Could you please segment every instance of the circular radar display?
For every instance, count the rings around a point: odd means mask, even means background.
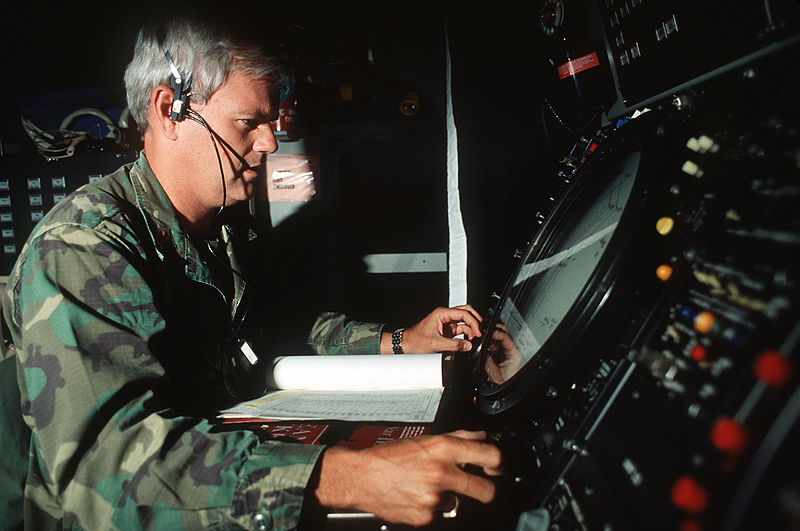
[[[499,320],[519,323],[518,338],[523,339],[522,348],[523,360],[527,360],[534,356],[564,318],[589,280],[618,224],[634,183],[641,153],[633,152],[619,160],[618,173],[588,201],[581,201],[583,208],[565,221],[549,250],[541,256],[531,256],[516,277],[515,286],[516,295],[503,309]]]
[[[646,274],[634,255],[651,260],[652,249],[640,238],[647,238],[642,219],[649,215],[654,158],[645,147],[653,144],[652,124],[644,120],[639,127],[627,126],[613,133],[577,171],[523,255],[495,307],[476,351],[480,373],[477,400],[480,408],[489,413],[498,413],[512,406],[524,396],[550,385],[566,364],[582,362],[583,356],[597,357],[598,344],[612,328],[627,326],[626,308],[619,306],[628,294],[637,291]]]

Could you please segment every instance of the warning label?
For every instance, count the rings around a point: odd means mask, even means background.
[[[600,64],[598,56],[596,52],[591,53],[567,62],[557,67],[557,69],[560,81],[567,77],[576,75],[576,74],[588,69],[598,66]]]

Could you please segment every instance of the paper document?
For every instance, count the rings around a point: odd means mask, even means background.
[[[442,354],[396,356],[370,355],[336,356],[301,356],[276,358],[269,387],[275,390],[253,400],[239,404],[220,413],[220,417],[227,422],[245,421],[328,420],[371,422],[387,421],[396,422],[433,422],[443,393],[442,368]]]
[[[353,391],[282,390],[271,392],[254,400],[240,404],[222,412],[221,417],[228,420],[243,420],[254,419],[282,421],[289,420],[332,420],[374,422],[380,421],[403,422],[433,422],[443,393],[443,387],[427,389]]]
[[[288,356],[276,358],[273,363],[272,380],[268,386],[272,389],[356,390],[371,389],[404,389],[442,387],[441,354],[423,354],[401,356],[389,355]]]

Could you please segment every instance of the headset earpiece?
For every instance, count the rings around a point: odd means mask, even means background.
[[[180,71],[167,50],[165,34],[163,26],[155,29],[155,38],[157,46],[162,50],[167,61],[170,71],[170,86],[173,90],[173,100],[170,107],[170,119],[177,121],[182,121],[187,117],[188,111],[189,99],[191,88],[191,74],[185,75]]]
[[[183,75],[172,60],[167,50],[164,48],[164,54],[169,65],[171,73],[170,81],[170,85],[174,93],[173,101],[170,108],[170,118],[175,121],[181,121],[186,118],[189,104],[189,96],[191,88],[191,73],[187,76]]]

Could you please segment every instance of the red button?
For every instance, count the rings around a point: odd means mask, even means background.
[[[699,344],[697,344],[691,349],[690,354],[691,359],[698,362],[705,360],[707,356],[707,351],[705,347]]]
[[[708,502],[708,494],[704,487],[688,476],[681,476],[675,480],[672,486],[671,493],[671,499],[673,504],[678,508],[690,513],[695,514],[699,513],[705,510]]]
[[[748,436],[747,431],[741,424],[730,418],[726,417],[722,417],[714,425],[711,432],[711,437],[713,445],[721,451],[732,454],[740,454],[747,444]]]
[[[753,365],[753,373],[757,379],[773,387],[780,387],[787,381],[790,376],[792,371],[792,367],[789,361],[777,351],[771,350],[767,350],[758,356]]]

